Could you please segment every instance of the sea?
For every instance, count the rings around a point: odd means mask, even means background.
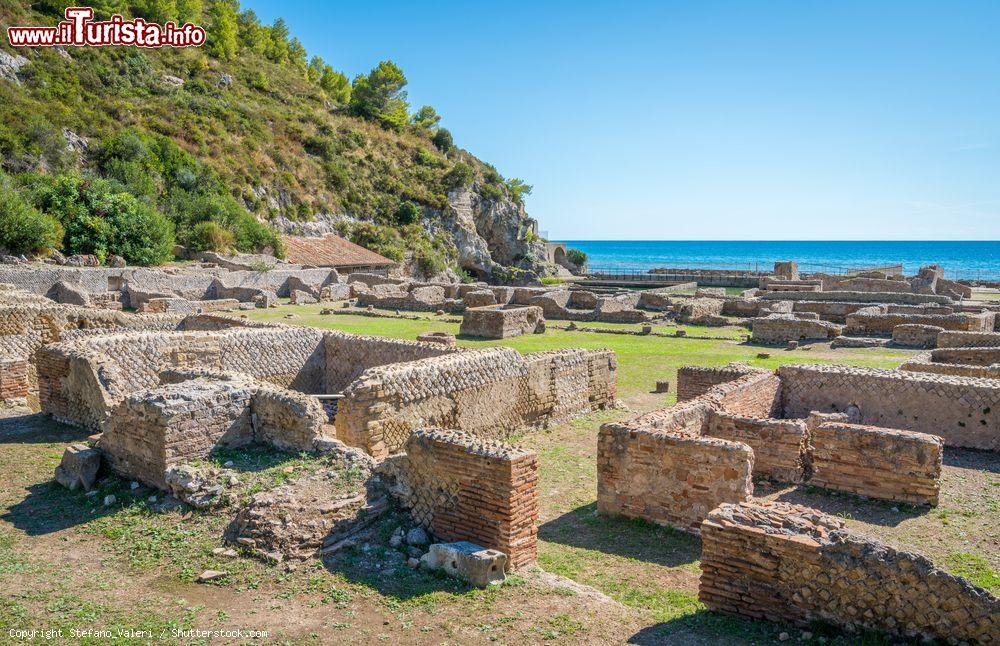
[[[1000,241],[653,241],[559,240],[569,247],[580,249],[588,255],[588,267],[593,271],[644,271],[655,268],[732,269],[756,271],[770,269],[777,260],[796,260],[802,272],[844,273],[851,271],[902,264],[906,275],[914,275],[921,266],[939,264],[948,278],[975,280],[1000,280]]]

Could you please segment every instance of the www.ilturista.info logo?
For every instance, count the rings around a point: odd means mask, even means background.
[[[70,7],[65,9],[65,20],[54,27],[8,27],[7,32],[11,46],[30,47],[73,46],[132,46],[148,48],[201,46],[205,42],[206,34],[202,27],[189,22],[179,26],[170,21],[162,25],[148,22],[140,18],[127,20],[120,15],[113,15],[108,21],[93,21],[94,11],[89,7]]]

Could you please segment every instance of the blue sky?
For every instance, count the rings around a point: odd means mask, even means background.
[[[411,105],[433,104],[459,145],[496,166],[506,176],[521,177],[535,187],[527,210],[554,239],[1000,239],[1000,2],[722,2],[449,2],[243,2],[268,22],[281,15],[306,47],[352,77],[390,58],[407,73]]]

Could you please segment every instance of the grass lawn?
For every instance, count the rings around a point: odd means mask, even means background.
[[[596,433],[602,422],[673,403],[674,395],[651,394],[655,380],[672,380],[679,365],[717,365],[740,359],[767,368],[790,362],[838,362],[892,368],[911,353],[883,349],[831,350],[826,343],[791,351],[742,344],[746,329],[686,327],[689,337],[656,337],[554,330],[501,342],[459,339],[464,347],[508,345],[524,353],[562,347],[611,348],[619,357],[619,396],[626,408],[595,413],[546,429],[526,432],[511,439],[540,453],[539,566],[569,581],[531,570],[513,577],[502,588],[475,591],[447,578],[383,564],[378,540],[369,553],[358,548],[333,561],[308,561],[291,570],[246,558],[228,559],[214,554],[231,514],[176,511],[158,515],[147,510],[146,498],[157,493],[144,487],[133,490],[117,477],[104,478],[96,495],[68,492],[51,481],[65,445],[87,434],[36,416],[0,410],[0,459],[0,630],[48,627],[68,631],[75,627],[142,629],[155,636],[133,635],[113,643],[183,642],[198,643],[600,643],[757,644],[774,642],[780,632],[800,633],[786,626],[734,619],[707,612],[697,600],[699,539],[640,521],[602,518],[596,514]],[[997,592],[1000,561],[1000,470],[992,453],[953,450],[945,459],[941,505],[933,510],[895,506],[804,488],[759,486],[758,496],[803,502],[845,518],[855,528],[899,546],[927,554],[942,566]],[[319,315],[321,306],[285,306],[247,313],[251,318],[409,339],[431,329],[457,333],[458,325],[429,314],[416,321],[349,315]],[[251,490],[313,468],[310,455],[219,455],[250,467],[245,484]],[[267,629],[268,638],[175,639],[172,630],[187,629]],[[817,626],[811,643],[888,643],[873,636],[848,636]],[[206,585],[192,582],[197,573],[208,568],[228,571],[228,577]],[[59,639],[64,643],[108,643],[103,635]],[[379,527],[384,540],[399,522],[388,518]],[[600,324],[602,328],[635,329],[639,326]],[[117,502],[105,507],[104,496],[114,494]],[[656,326],[671,335],[676,327]]]

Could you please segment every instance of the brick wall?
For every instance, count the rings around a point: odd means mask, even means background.
[[[396,490],[416,521],[428,529],[439,541],[467,541],[508,554],[508,568],[519,569],[537,561],[538,478],[537,455],[529,450],[483,440],[461,432],[436,429],[419,429],[409,436],[406,443],[406,455],[392,458],[385,465],[397,480]]]
[[[942,348],[949,347],[979,347],[1000,346],[1000,332],[972,332],[946,331],[939,334],[937,340],[937,345]]]
[[[762,292],[758,297],[763,300],[821,301],[833,301],[876,304],[889,303],[907,305],[916,305],[932,303],[948,305],[954,303],[950,297],[942,295],[907,293],[883,292],[833,291],[803,291],[799,292]]]
[[[602,514],[641,518],[697,534],[701,522],[709,512],[721,503],[747,501],[752,494],[753,451],[746,444],[701,436],[712,408],[709,403],[697,400],[622,422],[601,425],[598,437],[598,511]]]
[[[480,350],[455,352],[417,361],[375,367],[367,370],[344,391],[345,398],[339,403],[336,421],[338,436],[350,445],[361,447],[378,458],[402,449],[409,435],[416,429],[428,426],[459,429],[485,439],[504,439],[516,430],[610,405],[614,402],[617,365],[614,354],[608,351],[561,350],[524,356],[512,349],[500,347]]]
[[[810,429],[810,461],[812,472],[809,483],[816,486],[862,495],[874,498],[915,504],[937,505],[943,450],[941,439],[934,435],[829,421]]]
[[[795,483],[803,480],[805,466],[803,456],[807,448],[807,431],[805,422],[801,420],[764,419],[733,415],[712,410],[705,433],[706,436],[747,444],[754,452],[753,475],[766,477],[777,481]]]
[[[904,637],[987,644],[1000,642],[1000,599],[959,577],[948,574],[923,557],[898,550],[843,529],[843,521],[803,507],[779,503],[751,502],[737,505],[723,505],[711,513],[702,525],[700,600],[711,610],[752,618],[809,626],[813,621],[829,622],[849,629],[868,628]]]
[[[24,404],[28,402],[30,392],[29,367],[29,361],[26,357],[0,355],[0,403],[11,404]]]
[[[251,389],[241,382],[195,380],[164,386],[126,398],[104,425],[104,432],[98,444],[113,469],[122,476],[135,479],[162,489],[166,489],[165,472],[170,466],[189,460],[206,458],[213,449],[220,446],[242,446],[253,442],[250,408]]]
[[[781,379],[781,399],[785,418],[806,418],[810,412],[842,412],[852,405],[859,407],[863,424],[926,433],[943,437],[945,445],[992,450],[1000,450],[1000,383],[995,380],[833,365],[796,365],[781,367],[778,372]]]
[[[544,321],[542,309],[538,307],[528,306],[505,309],[501,306],[467,308],[464,313],[460,330],[461,335],[493,339],[500,339],[513,337],[544,330]]]
[[[682,366],[677,370],[677,401],[681,402],[696,398],[702,395],[718,384],[734,381],[746,375],[761,372],[761,370],[742,363],[732,363],[718,367]]]

